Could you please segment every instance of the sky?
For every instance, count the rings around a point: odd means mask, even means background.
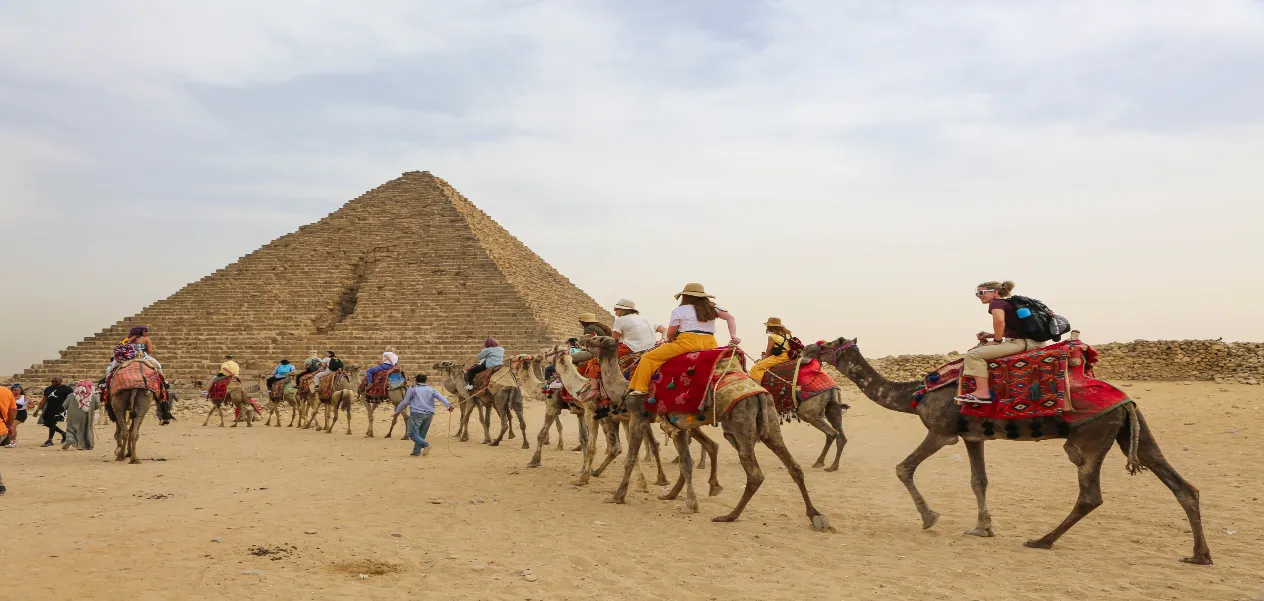
[[[778,315],[804,340],[857,336],[868,355],[964,350],[989,322],[972,292],[979,281],[1007,279],[1067,317],[1089,342],[1194,338],[1264,341],[1264,323],[1256,316],[1264,290],[1264,168],[1264,3],[1257,1],[831,1],[651,0],[636,2],[221,0],[215,3],[0,0],[0,280],[8,285],[0,305],[0,373],[13,373],[46,358],[407,170],[428,170],[446,180],[601,303],[633,298],[652,319],[665,320],[683,283],[700,281],[740,320],[740,334],[758,348],[764,318]],[[138,256],[146,267],[143,281],[115,273],[134,270]]]

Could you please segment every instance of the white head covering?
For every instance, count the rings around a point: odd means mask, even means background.
[[[382,354],[382,359],[384,362],[388,362],[392,365],[397,365],[399,359],[397,354],[391,351],[387,351]]]

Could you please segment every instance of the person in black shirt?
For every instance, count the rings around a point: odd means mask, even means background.
[[[64,385],[60,377],[54,377],[50,382],[50,386],[44,389],[43,396],[38,407],[41,412],[40,423],[44,425],[50,430],[47,441],[41,446],[46,447],[53,446],[53,440],[54,434],[60,433],[62,442],[65,443],[66,432],[57,426],[58,422],[64,421],[66,409],[65,404],[73,393],[73,388]]]

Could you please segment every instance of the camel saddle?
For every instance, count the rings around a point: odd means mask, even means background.
[[[301,392],[305,392],[311,390],[311,384],[316,372],[304,372],[297,375],[297,382],[298,390]]]
[[[1124,392],[1095,377],[1092,367],[1097,361],[1097,352],[1081,341],[1071,340],[988,361],[989,383],[993,395],[991,403],[967,403],[961,406],[961,415],[1000,420],[1011,420],[1057,416],[1071,425],[1088,422],[1106,412],[1131,401]],[[971,393],[978,387],[974,377],[962,375],[964,358],[947,364],[927,375],[923,381],[923,387],[914,393],[914,404],[918,403],[925,394],[960,382],[962,394]]]
[[[649,397],[646,402],[660,415],[668,415],[668,422],[681,427],[713,423],[718,413],[727,413],[739,401],[767,391],[746,375],[745,356],[738,347],[725,347],[716,349],[687,353],[668,360],[653,376]],[[710,404],[712,411],[707,411]]]
[[[287,387],[293,387],[293,383],[289,380],[284,378],[275,382],[274,382],[269,392],[270,399],[275,402],[279,402],[283,400]]]
[[[208,399],[212,401],[222,401],[227,395],[231,384],[236,384],[236,388],[241,385],[241,380],[237,377],[233,376],[224,378],[217,380],[213,380],[208,390]]]
[[[320,380],[318,392],[318,400],[326,402],[332,400],[333,386],[334,379],[343,372],[341,370],[330,374]]]
[[[798,368],[797,383],[792,386],[791,380],[795,378],[796,361],[791,361],[774,366],[765,373],[761,384],[771,395],[779,413],[783,415],[795,413],[801,403],[819,394],[840,388],[831,376],[823,371],[819,360],[813,359]],[[795,396],[790,395],[793,388]]]
[[[503,388],[515,386],[517,385],[510,371],[503,369],[503,365],[486,369],[475,376],[473,384],[474,389],[472,392],[478,394],[484,391],[493,394]]]
[[[396,388],[403,387],[406,383],[406,375],[402,369],[396,366],[389,370],[378,371],[374,376],[373,382],[368,385],[364,391],[367,399],[374,400],[379,400],[387,398],[389,391]]]
[[[108,405],[112,393],[133,389],[145,389],[153,393],[156,399],[161,401],[167,399],[167,395],[163,375],[149,363],[142,359],[134,359],[125,362],[115,368],[110,374],[105,387],[101,388],[101,402]]]

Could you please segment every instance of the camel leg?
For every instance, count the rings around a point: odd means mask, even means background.
[[[686,429],[681,429],[672,437],[680,458],[678,481],[668,495],[663,496],[674,500],[683,484],[685,491],[685,504],[687,513],[698,513],[699,507],[695,492],[692,483],[693,463],[690,448],[690,432]]]
[[[579,476],[572,484],[576,486],[584,486],[588,484],[592,475],[592,465],[595,457],[596,449],[596,437],[590,435],[584,446],[581,467],[581,472]],[[595,433],[597,426],[595,420],[591,417],[594,415],[592,411],[586,411],[583,415],[586,427],[590,433]],[[607,450],[609,453],[609,446]]]
[[[678,476],[677,480],[673,486],[666,494],[659,496],[659,500],[665,500],[670,501],[676,499],[686,483],[686,478],[685,461],[679,462]],[[675,436],[672,436],[671,439],[677,451],[679,457],[684,458],[688,451],[687,447],[689,443],[689,430],[678,430]]]
[[[1193,555],[1187,558],[1181,558],[1183,562],[1201,565],[1212,565],[1212,559],[1201,521],[1198,489],[1184,480],[1166,460],[1140,412],[1136,412],[1141,430],[1139,437],[1138,458],[1144,467],[1149,469],[1172,491],[1187,514],[1194,540]],[[1117,438],[1122,449],[1127,452],[1126,444],[1130,444],[1130,428],[1124,427]]]
[[[622,453],[619,433],[622,423],[612,418],[607,418],[600,423],[600,427],[606,433],[606,456],[600,466],[599,466],[591,472],[594,477],[599,477],[610,464]],[[595,452],[596,444],[594,440],[593,447]]]
[[[393,434],[393,430],[399,420],[400,413],[394,413],[392,417],[391,423],[386,436],[384,437],[389,440]]]
[[[215,413],[216,407],[213,402],[213,405],[207,415],[203,425],[204,427],[208,425],[211,415]]]
[[[354,397],[351,397],[348,391],[345,403],[339,403],[345,410],[347,428],[345,434],[350,435],[352,434],[351,409],[353,403]]]
[[[579,439],[579,443],[577,445],[572,451],[577,452],[582,451],[585,447],[588,435],[584,418],[582,413],[580,414],[576,414],[577,422],[577,427]]]
[[[988,481],[984,456],[984,441],[965,441],[965,445],[969,455],[971,471],[971,485],[976,498],[978,509],[977,523],[974,528],[965,532],[965,534],[983,537],[991,537],[995,536],[992,525],[991,517],[986,505],[986,492]]]
[[[637,468],[637,464],[646,424],[650,423],[639,415],[643,412],[643,402],[625,396],[625,401],[630,417],[628,424],[628,433],[629,443],[628,454],[624,467],[624,472],[621,482],[612,496],[607,502],[622,504],[626,502],[626,495],[633,470]]]
[[[826,438],[824,447],[816,461],[810,467],[817,468],[824,467],[825,457],[832,446],[835,440],[837,433],[829,422],[825,418],[823,414],[805,420],[825,434]]]
[[[557,450],[563,450],[563,425],[560,416],[560,407],[559,410],[553,419],[557,430],[558,439]],[[548,444],[550,443],[546,440],[544,444]]]
[[[137,397],[141,398],[145,398],[150,394],[148,391],[136,390],[133,394],[131,405],[133,409],[129,425],[128,440],[128,454],[130,458],[130,464],[139,464],[141,462],[137,455],[137,446],[140,436],[140,430],[145,416],[148,412],[146,406],[145,410],[137,410],[139,405],[143,405]]]
[[[504,390],[493,397],[493,404],[496,414],[499,419],[501,428],[497,436],[490,446],[499,446],[505,436],[507,431],[512,433],[512,429],[511,422],[508,396],[510,391]]]
[[[116,417],[115,426],[116,454],[116,461],[121,461],[125,458],[126,450],[125,446],[126,414],[126,401],[120,393],[118,402],[111,400]]]
[[[291,421],[287,427],[294,427],[295,420],[298,419],[301,426],[301,419],[299,415],[299,404],[296,402],[290,402],[289,405],[291,409]]]
[[[645,425],[645,437],[648,443],[647,460],[652,458],[656,465],[657,473],[656,485],[662,486],[667,484],[667,479],[663,470],[660,451],[660,446],[653,432],[652,426],[648,421]],[[705,464],[705,454],[703,457]],[[703,467],[700,463],[699,467]]]
[[[468,426],[471,415],[476,409],[473,399],[467,398],[461,401],[461,410],[460,423],[456,437],[462,442],[468,441]]]
[[[728,515],[714,517],[712,522],[731,522],[736,520],[742,513],[746,505],[760,487],[764,480],[764,476],[755,456],[754,444],[756,437],[754,420],[752,418],[749,424],[738,424],[736,420],[729,420],[722,424],[725,439],[736,449],[740,461],[747,476],[747,482],[741,498],[738,503]],[[735,412],[741,408],[734,408]]]
[[[1076,465],[1079,482],[1079,493],[1076,503],[1071,512],[1055,529],[1039,539],[1027,541],[1024,546],[1033,548],[1050,549],[1055,541],[1085,516],[1103,503],[1100,482],[1101,467],[1105,457],[1114,441],[1109,437],[1102,437],[1100,429],[1089,428],[1081,430],[1073,430],[1064,445],[1069,459]]]
[[[909,492],[923,521],[923,529],[929,529],[938,521],[939,514],[930,509],[925,500],[916,487],[914,480],[914,474],[918,466],[925,460],[947,445],[954,444],[957,440],[956,435],[946,435],[933,432],[928,432],[927,436],[919,446],[902,462],[896,468],[896,475]]]
[[[325,433],[332,433],[332,428],[336,424],[338,417],[338,407],[337,403],[340,402],[340,392],[335,392],[333,397],[330,402],[325,408],[324,412],[325,418]],[[330,415],[332,412],[332,423]]]
[[[709,496],[717,496],[723,491],[723,487],[719,483],[717,474],[718,466],[718,444],[704,433],[701,428],[690,429],[691,436],[695,440],[697,440],[704,451],[703,458],[710,456],[711,463],[710,467]]]
[[[478,407],[480,422],[484,430],[485,436],[482,444],[490,444],[491,440],[490,433],[490,421],[492,410],[492,408],[489,402],[485,404],[480,396]]]
[[[519,428],[522,434],[522,448],[526,450],[530,448],[526,433],[526,425],[524,415],[524,406],[522,396],[519,389],[513,389],[513,393],[510,406],[518,419]]]
[[[834,440],[836,450],[834,460],[831,466],[825,469],[826,472],[833,472],[838,470],[842,452],[847,442],[842,423],[842,417],[848,407],[840,402],[829,402],[826,407],[826,417],[836,433]]]
[[[527,467],[539,467],[541,464],[542,450],[549,444],[548,439],[549,432],[553,422],[558,420],[560,409],[557,403],[551,401],[546,404],[546,413],[543,426],[537,438],[538,444],[535,452]],[[561,446],[562,442],[560,430],[560,420],[559,423],[559,437],[558,450],[561,450]]]
[[[375,404],[366,398],[365,403],[368,426],[366,434],[366,438],[374,438],[373,427],[373,417]]]
[[[799,489],[805,505],[806,514],[815,530],[822,531],[829,529],[828,519],[812,504],[809,492],[807,488],[803,471],[785,444],[781,431],[779,421],[775,419],[766,419],[770,416],[776,416],[775,407],[771,398],[766,398],[762,407],[757,423],[761,434],[760,438],[763,443],[776,454]]]

